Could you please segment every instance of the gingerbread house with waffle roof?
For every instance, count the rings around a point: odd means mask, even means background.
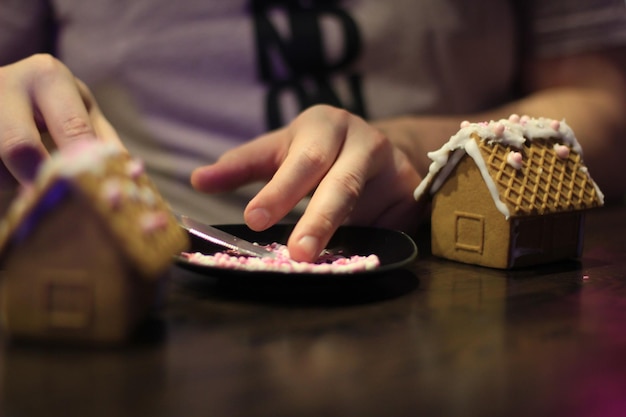
[[[432,253],[441,257],[466,263],[504,269],[527,266],[579,257],[582,251],[584,214],[586,210],[603,205],[603,194],[591,177],[582,159],[582,150],[571,128],[564,121],[513,115],[508,119],[478,123],[463,122],[459,131],[440,149],[427,155],[432,161],[427,175],[414,193],[415,199],[430,199],[432,204],[431,221],[431,237]]]
[[[117,145],[93,141],[76,144],[55,154],[43,164],[33,185],[23,189],[0,224],[0,317],[4,333],[16,339],[89,343],[115,343],[125,341],[135,328],[153,309],[161,280],[174,255],[188,248],[188,236],[178,225],[168,206],[144,171],[142,164]]]

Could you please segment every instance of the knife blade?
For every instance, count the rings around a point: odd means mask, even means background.
[[[275,258],[275,253],[261,246],[235,236],[212,226],[200,222],[180,213],[173,213],[181,227],[185,229],[190,233],[208,241],[240,253],[246,255],[263,258]]]

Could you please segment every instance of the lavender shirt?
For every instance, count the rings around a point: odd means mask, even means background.
[[[212,223],[241,222],[243,207],[259,186],[249,186],[239,192],[222,196],[207,196],[194,192],[188,184],[191,169],[214,161],[221,153],[262,133],[288,122],[304,108],[321,101],[341,106],[370,119],[406,114],[435,113],[463,113],[484,110],[514,97],[516,65],[522,54],[553,56],[626,43],[626,7],[623,0],[586,1],[558,0],[514,1],[480,0],[365,0],[289,2],[289,9],[275,1],[141,0],[18,0],[0,2],[0,65],[51,47],[76,75],[89,84],[103,110],[133,154],[143,158],[152,177],[172,206]]]

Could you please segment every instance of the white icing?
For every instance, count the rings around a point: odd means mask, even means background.
[[[38,177],[38,181],[47,182],[52,175],[63,177],[73,177],[84,172],[90,172],[97,175],[103,173],[105,169],[105,164],[108,157],[125,152],[118,144],[83,140],[70,145],[55,153],[52,157],[47,159],[42,165]]]
[[[158,202],[158,195],[148,186],[141,186],[129,179],[124,179],[115,178],[111,179],[107,179],[101,186],[101,195],[109,204],[112,208],[118,208],[120,205],[123,199],[142,203],[149,207],[155,207]]]
[[[153,190],[151,188],[147,187],[141,187],[140,192],[140,197],[142,202],[146,205],[152,207],[156,205],[157,201],[157,197]]]
[[[126,196],[130,199],[134,201],[140,201],[140,190],[137,184],[133,182],[127,180],[124,184],[124,191]]]
[[[508,208],[500,199],[498,190],[496,185],[488,171],[488,168],[484,160],[481,155],[480,150],[476,142],[470,139],[465,146],[465,150],[469,156],[473,158],[486,185],[499,211],[508,219],[510,215]]]
[[[432,186],[438,189],[442,186],[444,181],[450,174],[456,165],[465,154],[464,150],[458,149],[454,151],[449,159],[449,163],[444,166],[440,176],[435,177]]]

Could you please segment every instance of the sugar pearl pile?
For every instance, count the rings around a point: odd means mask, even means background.
[[[212,255],[206,255],[198,252],[181,254],[190,262],[201,265],[220,268],[238,270],[264,272],[330,274],[339,274],[352,273],[375,269],[381,264],[377,255],[347,257],[339,255],[323,255],[314,263],[293,261],[290,257],[286,245],[274,243],[265,247],[276,254],[276,258],[260,258],[243,256],[230,252],[218,252]]]

